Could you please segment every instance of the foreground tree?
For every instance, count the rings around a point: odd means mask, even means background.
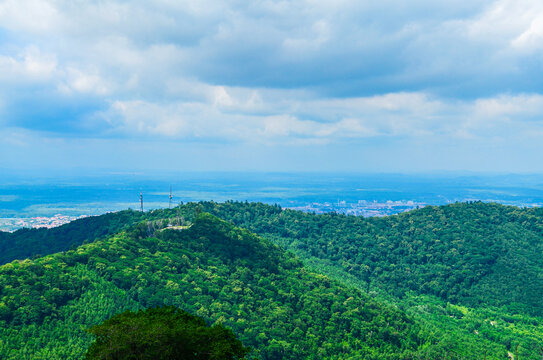
[[[195,360],[242,359],[249,351],[234,335],[232,331],[219,324],[209,327],[203,319],[172,306],[153,308],[136,312],[128,311],[118,314],[107,320],[103,324],[91,327],[88,331],[96,336],[96,341],[90,346],[86,355],[86,359],[166,359],[171,360],[180,359]]]

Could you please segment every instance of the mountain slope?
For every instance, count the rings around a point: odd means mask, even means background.
[[[144,222],[131,230],[77,249],[36,259],[10,263],[0,267],[0,358],[13,359],[79,358],[89,344],[89,336],[82,331],[85,327],[98,323],[120,311],[165,304],[176,305],[211,322],[221,322],[232,329],[245,344],[254,348],[253,357],[264,359],[349,359],[407,359],[417,355],[436,358],[441,350],[419,326],[397,309],[381,305],[359,292],[305,269],[299,260],[270,243],[207,214],[201,214],[191,227],[183,230],[157,229],[149,236],[151,225]]]
[[[301,213],[263,204],[206,202],[197,204],[188,204],[182,209],[188,219],[192,213],[204,210],[247,228],[295,253],[314,270],[378,296],[382,300],[394,303],[413,316],[427,329],[436,333],[442,345],[462,358],[478,358],[499,359],[516,351],[522,359],[540,359],[543,352],[543,277],[543,260],[541,256],[543,244],[543,208],[526,209],[478,202],[426,208],[394,216],[367,219],[333,214],[318,215]]]
[[[383,291],[400,298],[405,294],[411,292],[436,296],[454,303],[458,302],[472,306],[488,305],[501,306],[543,317],[543,279],[540,275],[543,269],[543,208],[523,209],[495,204],[477,203],[461,203],[437,207],[429,207],[397,215],[380,218],[365,218],[332,214],[316,215],[287,210],[282,211],[276,207],[262,204],[234,203],[210,203],[188,204],[185,210],[188,216],[198,207],[221,218],[248,229],[281,245],[302,257],[329,261],[343,271],[355,277],[366,285],[367,290]]]

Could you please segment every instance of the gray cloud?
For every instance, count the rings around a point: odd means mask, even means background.
[[[386,147],[393,141],[412,143],[438,141],[468,145],[485,142],[489,149],[496,145],[513,147],[525,138],[535,139],[542,134],[543,85],[538,76],[543,53],[543,4],[535,0],[447,1],[282,1],[125,1],[76,2],[60,0],[5,0],[0,3],[0,131],[28,135],[14,137],[22,144],[25,137],[65,138],[69,137],[126,141],[131,138],[160,142],[261,145],[276,149],[281,146],[325,147],[340,143],[355,147],[374,142]]]
[[[119,1],[83,2],[25,0],[21,1],[6,0],[0,8],[0,18],[6,31],[25,35],[27,43],[14,45],[37,45],[42,52],[55,54],[60,66],[95,67],[112,83],[118,85],[117,91],[129,91],[137,80],[141,90],[149,86],[160,87],[168,76],[182,76],[217,85],[292,88],[311,87],[330,96],[354,96],[403,91],[428,91],[454,97],[489,95],[507,91],[539,91],[541,86],[529,75],[536,65],[529,59],[539,59],[541,55],[541,38],[540,19],[543,7],[534,1],[451,1],[435,3],[426,1],[402,2],[394,1],[372,2],[347,1],[331,2],[302,1],[282,2],[167,2]]]

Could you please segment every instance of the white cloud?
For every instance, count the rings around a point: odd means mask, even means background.
[[[464,22],[468,35],[480,43],[492,44],[493,46],[497,46],[497,51],[500,56],[521,57],[528,53],[539,50],[543,44],[543,3],[536,0],[499,0],[490,3],[484,12],[475,17]]]
[[[52,2],[40,0],[4,0],[0,5],[0,24],[5,28],[15,31],[22,31],[39,35],[55,30],[60,23],[63,15],[58,10]]]
[[[222,87],[210,87],[206,90],[209,95],[201,97],[197,100],[164,102],[134,101],[115,101],[107,111],[99,113],[97,117],[108,121],[111,132],[120,136],[196,140],[278,144],[306,142],[331,143],[340,142],[345,139],[390,138],[452,139],[520,138],[531,129],[539,129],[543,124],[543,95],[529,94],[515,96],[507,95],[474,100],[450,102],[421,93],[399,93],[377,96],[339,99],[299,98],[290,98],[288,92],[281,98],[275,90],[269,94],[265,89],[258,90]]]
[[[505,117],[514,119],[516,117],[520,119],[530,118],[533,116],[540,116],[540,120],[543,120],[543,95],[537,94],[523,94],[515,96],[503,95],[494,98],[486,99],[479,99],[475,101],[474,106],[475,110],[474,113],[479,117],[491,119],[496,119]]]
[[[26,48],[16,56],[6,56],[0,55],[0,78],[5,84],[8,83],[11,85],[18,83],[37,82],[43,82],[52,80],[57,72],[57,60],[55,54],[43,54],[36,46],[31,46]]]
[[[202,1],[122,1],[76,2],[64,0],[5,0],[0,3],[0,96],[9,126],[43,130],[46,126],[63,137],[63,125],[80,122],[81,136],[120,138],[134,137],[172,141],[208,141],[277,144],[333,144],[346,141],[363,142],[371,138],[455,141],[459,139],[510,139],[540,132],[543,110],[540,82],[537,78],[543,41],[543,3],[534,0],[460,1],[431,2],[427,1],[282,1],[236,2]],[[27,112],[7,114],[14,106],[34,107],[51,111],[52,115],[48,118],[29,121]],[[58,119],[70,100],[69,119]]]
[[[96,68],[88,73],[86,73],[77,68],[69,67],[64,74],[64,81],[58,86],[59,92],[66,94],[70,94],[74,92],[85,94],[106,95],[110,92],[110,88],[97,72]]]
[[[539,12],[536,16],[530,23],[530,27],[511,42],[514,47],[524,49],[530,51],[540,50],[543,45],[543,12]]]
[[[214,106],[223,107],[230,107],[235,104],[234,103],[233,99],[231,97],[223,86],[218,86],[213,88],[213,104]]]
[[[267,1],[247,3],[208,1],[130,1],[77,2],[62,0],[5,0],[0,6],[0,24],[13,38],[0,52],[12,59],[19,50],[34,44],[43,52],[54,56],[60,69],[75,68],[89,76],[87,69],[94,67],[102,82],[122,99],[165,95],[172,77],[205,83],[210,86],[296,88],[322,89],[333,97],[405,91],[448,91],[453,97],[464,96],[466,90],[484,92],[486,88],[475,90],[467,89],[474,80],[482,82],[519,73],[523,79],[530,80],[529,70],[518,70],[523,57],[537,52],[542,42],[542,22],[543,6],[536,0],[460,1],[431,2],[419,0],[408,3],[390,0],[378,2],[340,1],[271,2]],[[504,84],[503,89],[491,90],[500,93],[512,87]],[[103,89],[94,93],[111,94]]]

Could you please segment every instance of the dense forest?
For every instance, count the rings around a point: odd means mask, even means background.
[[[471,358],[488,350],[489,353],[518,352],[522,358],[540,359],[543,354],[543,257],[543,208],[524,209],[483,202],[460,203],[436,207],[429,207],[397,215],[380,218],[366,218],[333,214],[316,215],[281,209],[277,206],[232,202],[222,204],[207,202],[188,205],[187,214],[204,210],[251,230],[296,254],[315,270],[394,303],[443,336],[457,352]]]
[[[472,358],[503,359],[517,354],[522,359],[540,359],[543,354],[543,260],[543,209],[527,209],[477,202],[425,208],[385,218],[366,218],[333,214],[317,215],[282,209],[278,206],[243,202],[202,202],[183,205],[174,209],[154,210],[143,214],[131,211],[122,212],[122,222],[110,214],[90,219],[89,234],[77,222],[43,232],[23,230],[10,234],[0,233],[0,246],[5,262],[29,257],[27,245],[39,243],[43,239],[61,239],[54,248],[41,247],[41,255],[66,252],[4,265],[0,272],[0,284],[6,286],[0,295],[0,318],[5,323],[0,338],[0,357],[14,354],[14,347],[20,346],[23,354],[48,351],[66,355],[67,347],[60,346],[59,339],[77,342],[78,355],[89,341],[85,333],[75,340],[68,340],[62,331],[96,323],[121,310],[173,303],[212,322],[220,321],[230,326],[244,343],[255,348],[252,356],[263,359],[290,356],[324,358]],[[300,328],[312,315],[300,318],[301,307],[290,295],[311,294],[318,305],[309,308],[327,315]],[[368,334],[355,329],[352,310],[342,296],[357,299],[357,315],[368,311],[361,321]],[[229,287],[210,290],[210,281],[194,270],[195,266],[223,280]],[[240,246],[225,234],[238,232],[237,239],[250,238],[257,247]],[[27,345],[14,329],[21,334],[39,333],[41,340]],[[262,236],[258,237],[202,213],[208,213]],[[277,293],[269,298],[273,306],[253,305],[267,297],[272,289]],[[334,316],[333,305],[343,303],[340,314],[350,314],[345,318]],[[51,261],[53,270],[28,274],[35,267],[42,269]],[[312,288],[305,283],[327,283],[325,287]],[[95,238],[103,239],[76,249],[74,248]],[[191,226],[164,230],[170,224]],[[64,229],[71,229],[78,236],[66,236]],[[164,269],[174,266],[179,277]],[[212,305],[217,301],[223,305],[220,312]],[[183,289],[183,296],[173,292],[172,288]],[[280,317],[284,331],[276,331]],[[18,277],[30,279],[24,287]],[[31,298],[46,298],[31,304]],[[285,309],[280,315],[273,309]],[[185,260],[192,266],[183,268]],[[47,280],[38,280],[49,273]]]
[[[520,209],[513,207],[478,202],[469,204],[462,203],[438,207],[429,207],[394,216],[379,218],[366,218],[333,214],[315,215],[286,210],[262,204],[228,203],[224,204],[208,203],[193,205],[268,238],[305,258],[309,257],[328,261],[365,283],[368,290],[381,290],[400,298],[407,292],[434,295],[454,303],[459,302],[473,306],[482,304],[506,307],[514,311],[522,311],[539,316],[543,315],[543,279],[540,275],[543,271],[543,209]]]
[[[30,260],[16,261],[0,267],[0,359],[24,359],[79,358],[85,352],[91,338],[83,330],[120,311],[164,305],[174,305],[204,318],[211,323],[221,323],[232,329],[244,345],[254,348],[249,357],[265,359],[349,359],[405,359],[420,356],[436,357],[445,350],[432,345],[432,337],[409,317],[395,307],[380,304],[357,290],[305,269],[300,260],[271,243],[204,212],[196,218],[190,228],[164,229],[166,222],[140,223],[128,231],[68,251]]]

